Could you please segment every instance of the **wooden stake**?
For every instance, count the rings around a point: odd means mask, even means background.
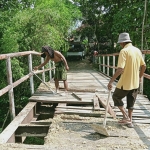
[[[82,98],[78,96],[78,95],[73,92],[71,95],[77,99],[82,101]]]

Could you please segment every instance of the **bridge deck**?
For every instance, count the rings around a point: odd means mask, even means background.
[[[107,86],[109,78],[95,71],[91,71],[81,72],[76,71],[68,73],[69,92],[66,96],[54,95],[49,91],[44,89],[42,84],[37,91],[30,99],[30,101],[33,101],[45,103],[58,103],[55,109],[54,120],[56,120],[52,124],[45,140],[45,146],[49,146],[56,149],[69,149],[67,148],[76,149],[91,149],[106,148],[111,149],[115,148],[122,149],[138,149],[136,148],[145,149],[150,148],[150,140],[149,142],[150,134],[150,125],[150,103],[146,96],[142,95],[138,95],[137,100],[135,104],[135,109],[133,115],[134,128],[129,128],[125,126],[118,125],[117,120],[110,115],[108,117],[107,125],[107,129],[111,136],[106,138],[104,136],[100,135],[94,131],[91,127],[92,123],[102,124],[104,115],[104,109],[101,104],[97,102],[95,98],[95,94],[96,94],[103,99],[107,99],[108,94],[107,91]],[[116,114],[117,118],[121,118],[122,116],[118,108],[114,107],[112,99],[111,98],[110,103],[113,110]],[[81,100],[73,96],[72,93],[73,91]],[[100,105],[100,110],[95,106]],[[63,85],[61,82],[62,92],[63,92]],[[124,102],[126,106],[125,98]],[[52,85],[53,83],[49,84]]]
[[[60,94],[54,94],[42,84],[39,87],[35,94],[30,97],[29,101],[33,103],[34,102],[41,106],[41,108],[45,106],[44,110],[36,108],[37,113],[48,113],[51,106],[55,106],[50,118],[42,119],[38,118],[34,123],[33,119],[28,125],[39,123],[41,121],[49,124],[48,132],[45,136],[44,140],[45,142],[43,146],[30,145],[26,145],[22,144],[13,145],[14,148],[38,149],[42,149],[69,150],[67,149],[76,150],[107,149],[121,149],[125,150],[134,149],[150,149],[150,110],[150,103],[146,96],[142,95],[138,95],[137,100],[135,104],[135,109],[133,115],[134,128],[129,128],[126,126],[119,125],[117,122],[122,116],[118,108],[114,107],[112,97],[110,101],[110,105],[112,109],[116,114],[117,118],[112,117],[111,112],[108,116],[106,127],[110,135],[109,137],[106,137],[97,133],[92,129],[91,125],[95,123],[99,125],[102,125],[105,110],[100,102],[96,96],[100,97],[103,101],[107,99],[108,95],[107,86],[109,78],[100,73],[93,71],[85,71],[81,72],[75,71],[68,71],[68,78],[69,92],[64,96],[60,96],[64,91],[62,81],[60,84]],[[54,88],[54,82],[48,83],[51,88]],[[124,100],[125,106],[126,104],[125,98]],[[44,111],[47,109],[47,112]],[[18,133],[19,137],[19,132],[15,132]],[[9,147],[9,144],[6,145]],[[114,87],[115,89],[115,82]]]

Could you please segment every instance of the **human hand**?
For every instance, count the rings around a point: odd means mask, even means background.
[[[109,82],[107,86],[108,88],[108,90],[112,90],[112,83]]]
[[[36,66],[32,69],[35,71],[39,70],[38,69],[38,66]]]
[[[69,69],[69,67],[67,65],[66,68],[67,72]]]
[[[139,83],[143,82],[142,81],[142,78],[139,78]]]
[[[125,73],[124,72],[124,69],[122,69],[121,74]]]

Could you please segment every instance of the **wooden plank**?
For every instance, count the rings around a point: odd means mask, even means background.
[[[150,110],[150,106],[148,105],[140,105],[142,104],[138,105],[140,104],[135,104],[135,106],[133,107],[140,109],[146,109],[148,112]]]
[[[140,97],[136,99],[136,101],[141,102],[149,102],[150,103],[149,99],[142,97]]]
[[[49,96],[57,97],[61,96],[58,94],[54,95],[49,91],[40,90],[36,91],[33,95],[34,96],[39,95],[43,96],[41,95]],[[85,91],[86,89],[83,91],[76,92],[76,94],[86,98],[87,97],[91,96],[92,98],[95,94],[95,90],[92,92]],[[73,92],[68,92],[68,95],[71,95],[72,93]]]
[[[100,117],[100,114],[98,114],[90,112],[82,112],[76,111],[72,112],[74,111],[63,110],[59,110],[55,112],[56,116],[58,114],[64,114],[75,115],[79,115],[89,117]]]
[[[78,109],[80,110],[76,109],[71,109],[67,108],[69,109],[63,108],[55,108],[56,112],[57,110],[62,111],[72,112],[85,113],[94,113],[94,111],[90,110]]]
[[[107,93],[104,89],[104,91],[99,91],[97,92],[95,91],[94,93],[86,92],[76,92],[77,95],[81,95],[83,97],[87,97],[91,96],[93,98],[94,95],[95,97],[95,93],[99,94],[98,95],[107,97],[108,95],[108,91]]]
[[[40,115],[41,114],[36,113],[33,118],[32,121],[36,121]]]
[[[65,106],[67,107],[63,106],[58,106],[56,107],[58,111],[60,109],[58,108],[63,109],[72,109],[85,110],[89,110],[93,111],[93,107],[88,107],[74,106]]]
[[[22,123],[26,123],[31,121],[33,117],[35,112],[34,111],[34,107],[36,106],[36,102],[29,102],[24,108],[14,119],[5,129],[0,135],[0,144],[10,142],[14,142],[15,144],[15,132],[20,124]]]
[[[50,92],[46,91],[48,92],[43,91],[45,92],[42,91],[38,92],[37,92],[31,96],[38,96],[38,97],[42,96],[56,98],[64,98],[64,96],[62,97],[61,95],[57,94],[55,95]],[[93,97],[95,94],[95,92],[91,93],[92,92],[72,92],[74,93],[79,97],[81,98],[79,99],[93,99]],[[72,93],[70,93],[68,92],[66,97],[70,99],[71,98],[72,100]],[[103,97],[108,95],[106,94],[102,94],[104,93],[100,94],[99,95]]]
[[[9,101],[9,108],[11,119],[12,121],[15,117],[15,111],[14,96],[13,84],[12,75],[11,63],[11,59],[12,58],[8,57],[6,63],[7,67],[6,65],[7,74],[8,78],[7,79],[8,84],[11,85],[11,90],[8,91]]]
[[[59,103],[57,107],[64,107],[68,104],[65,103]]]
[[[140,114],[141,113],[150,114],[150,111],[146,109],[139,109],[141,108],[137,109],[135,108],[133,111],[133,113],[139,113]],[[113,108],[113,109],[115,112],[119,112],[121,111],[117,108]],[[103,110],[103,109],[102,108],[102,110]],[[126,109],[126,111],[127,111],[127,110]]]
[[[84,99],[81,101],[75,99],[75,98],[67,96],[69,97],[60,96],[58,97],[53,97],[39,96],[32,96],[32,97],[28,99],[31,101],[41,102],[48,103],[65,103],[69,104],[67,103],[72,104],[91,104],[94,102],[90,99]]]
[[[82,115],[91,116],[100,117],[101,113],[100,115],[100,111],[87,110],[79,109],[71,109],[67,108],[69,109],[63,108],[56,108],[55,111],[56,109],[55,114],[73,114]]]
[[[19,52],[15,53],[1,54],[0,56],[0,60],[5,59],[7,59],[9,57],[15,57],[29,55],[30,54],[39,55],[39,53],[34,51],[27,51],[25,52]]]
[[[31,121],[30,124],[27,125],[30,125],[32,124],[37,125],[46,125],[50,126],[52,122],[48,121],[42,121],[38,120],[40,121]]]
[[[150,109],[150,104],[145,104],[135,103],[134,106],[135,110],[137,107],[137,109],[141,108],[142,109]],[[114,106],[114,104],[111,100],[110,102],[110,105],[113,106]],[[124,101],[124,107],[128,106],[127,105],[126,101],[125,103]],[[115,105],[115,107],[116,107],[116,106]]]
[[[82,98],[75,93],[73,92],[71,95],[77,99],[82,101]]]
[[[98,99],[96,96],[96,94],[93,98],[93,105],[94,111],[100,110],[100,107]]]
[[[13,83],[13,87],[17,87],[17,86],[25,81],[32,76],[32,73],[30,73],[26,75]]]
[[[106,109],[106,99],[101,97],[97,94],[96,95],[101,105]],[[116,118],[116,114],[110,105],[110,104],[109,102],[108,109],[108,113],[114,118]]]
[[[134,109],[138,109],[145,110],[143,109],[150,110],[150,106],[148,105],[143,105],[135,104],[134,107]],[[111,101],[110,104],[112,107],[113,108],[117,108],[119,107],[115,106],[114,105]],[[128,104],[124,104],[125,109],[127,105]]]
[[[144,114],[139,113],[141,114],[137,114],[133,113],[133,117],[144,118],[150,118],[150,114],[147,114],[149,115],[142,113]],[[121,112],[117,112],[116,115],[117,116],[122,116],[122,113]]]
[[[10,85],[9,85],[4,88],[0,90],[0,96],[1,96],[10,90],[12,86]]]
[[[63,96],[59,94],[50,94],[46,95],[48,94],[42,94],[42,93],[39,95],[33,95],[33,96],[29,98],[29,100],[34,98],[35,100],[35,98],[40,99],[42,98],[43,100],[43,98],[51,100],[53,100],[56,99],[54,100],[63,99],[74,100],[79,101],[70,94],[69,93],[64,96]],[[86,96],[81,98],[84,99],[82,100],[89,101],[90,100],[91,102],[92,96]]]
[[[150,119],[146,119],[142,120],[144,119],[140,120],[138,118],[138,120],[133,118],[133,122],[143,124],[150,124]]]

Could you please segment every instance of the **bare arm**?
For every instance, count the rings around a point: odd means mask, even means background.
[[[48,58],[50,57],[46,57],[45,61],[41,64],[39,66],[35,66],[34,69],[35,71],[44,66],[48,63],[50,59]]]
[[[146,65],[142,65],[140,69],[140,74],[139,75],[140,81],[141,83],[141,79],[146,69]]]
[[[115,79],[121,74],[123,73],[124,69],[122,68],[118,68],[113,76],[109,82],[107,86],[110,91],[112,88],[112,84]]]
[[[38,56],[41,56],[42,53],[39,53]]]

